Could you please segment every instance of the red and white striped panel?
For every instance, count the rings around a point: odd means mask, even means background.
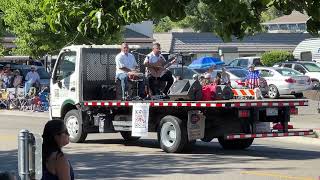
[[[255,96],[255,93],[253,89],[232,89],[232,91],[235,97],[236,96]]]
[[[225,139],[229,140],[236,139],[241,139],[256,138],[260,138],[277,137],[295,136],[305,136],[312,135],[314,134],[313,130],[309,130],[307,131],[297,131],[284,133],[282,132],[265,133],[253,134],[247,134],[229,135],[225,136]]]
[[[308,100],[292,101],[259,101],[247,101],[243,100],[245,101],[232,101],[228,102],[226,101],[218,102],[220,101],[215,102],[209,101],[211,102],[201,102],[171,101],[147,101],[141,103],[147,103],[151,107],[283,107],[288,106],[292,107],[297,106],[307,106],[308,104]],[[85,106],[93,106],[114,107],[127,107],[132,106],[137,102],[131,101],[90,101],[82,103]]]

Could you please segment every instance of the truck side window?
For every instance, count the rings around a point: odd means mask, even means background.
[[[248,59],[240,59],[239,62],[239,66],[243,67],[247,67],[248,65]]]
[[[305,74],[306,72],[306,71],[301,65],[297,64],[294,66],[294,69],[300,72],[301,73]]]
[[[228,65],[233,66],[238,66],[238,60],[234,60]]]
[[[283,67],[292,68],[292,64],[284,64]]]
[[[262,66],[262,64],[260,58],[256,58],[254,59],[253,60],[253,64],[256,66]]]
[[[76,53],[77,52],[72,51],[70,52],[66,52],[61,55],[58,61],[58,64],[56,69],[55,72],[54,80],[60,80],[64,79],[68,77],[75,71]]]

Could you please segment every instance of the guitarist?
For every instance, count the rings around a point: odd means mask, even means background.
[[[167,64],[165,65],[166,61],[160,51],[160,44],[158,43],[154,43],[153,45],[152,52],[147,55],[145,59],[144,64],[146,68],[147,78],[149,83],[149,87],[152,95],[157,95],[160,87],[156,87],[156,81],[165,81],[166,85],[162,92],[163,92],[166,96],[169,90],[169,89],[173,83],[174,80],[170,71],[166,69],[168,67],[174,63],[175,63],[175,59]]]

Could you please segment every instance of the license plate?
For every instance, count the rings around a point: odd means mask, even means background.
[[[300,80],[299,79],[298,84],[305,84],[305,81],[304,80]]]
[[[266,111],[266,115],[269,116],[277,116],[278,114],[278,109],[276,108],[267,108]]]

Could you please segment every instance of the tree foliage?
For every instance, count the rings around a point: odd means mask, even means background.
[[[320,28],[320,0],[226,0],[121,0],[32,0],[6,0],[0,2],[0,9],[5,13],[4,21],[10,32],[16,34],[18,48],[16,52],[24,54],[37,55],[41,55],[59,48],[71,42],[78,43],[103,43],[107,44],[117,42],[122,38],[120,36],[123,26],[133,23],[137,23],[146,20],[153,20],[163,25],[159,28],[161,31],[170,29],[170,22],[172,27],[176,26],[187,27],[191,24],[195,30],[213,32],[221,37],[223,40],[228,41],[234,36],[240,39],[246,35],[261,31],[261,27],[260,23],[263,19],[264,13],[273,8],[275,12],[287,15],[296,10],[307,14],[311,17],[307,22],[307,30],[313,35],[317,35]]]
[[[78,22],[74,22],[70,21],[64,31],[54,31],[48,22],[44,12],[40,10],[41,5],[43,1],[41,0],[7,0],[0,2],[0,10],[2,10],[4,14],[3,19],[8,31],[12,33],[16,36],[15,44],[17,45],[17,48],[13,50],[13,54],[28,55],[36,57],[40,57],[48,53],[58,53],[61,48],[69,44],[90,44],[97,43],[95,44],[104,43],[105,44],[118,42],[121,38],[121,28],[119,31],[104,37],[102,34],[97,34],[93,37],[85,36],[77,31]]]
[[[277,63],[287,61],[285,60],[290,60],[294,59],[294,58],[293,54],[287,51],[277,50],[279,51],[274,51],[266,52],[262,55],[261,60],[262,64],[266,66],[272,66]]]

